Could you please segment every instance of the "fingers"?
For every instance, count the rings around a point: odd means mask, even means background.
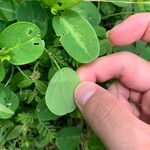
[[[130,94],[130,96],[129,96],[132,101],[137,104],[140,104],[141,103],[142,93],[136,92],[138,91],[132,91],[131,89]]]
[[[150,71],[150,63],[139,57],[138,56],[128,52],[122,52],[118,53],[107,56],[102,57],[97,60],[96,61],[89,64],[83,66],[77,70],[77,72],[82,82],[83,81],[87,81],[96,82],[96,81],[100,82],[104,82],[113,78],[117,78],[118,79],[127,87],[135,91],[140,92],[144,92],[150,89],[150,77],[149,79]]]
[[[120,101],[123,105],[123,106],[129,110],[131,112],[132,112],[132,108],[128,101],[127,101],[129,98],[129,91],[126,87],[121,84],[117,82],[112,83],[111,85],[107,90],[119,100],[120,100]]]
[[[145,122],[150,123],[150,90],[146,92],[143,96],[141,102],[141,108],[142,106],[141,115],[141,120],[143,120]]]
[[[138,93],[131,91],[122,84],[118,82],[113,82],[115,83],[112,83],[110,87],[108,89],[109,92],[113,95],[119,100],[121,101],[119,102],[133,114],[138,118],[140,117],[140,111],[138,107],[133,103],[132,103],[133,102],[135,102],[139,99],[139,93]],[[128,100],[132,99],[132,100],[133,101],[131,102],[128,101]],[[134,94],[131,94],[132,93]]]
[[[109,33],[108,35],[111,42],[115,45],[119,46],[128,45],[133,43],[141,39],[142,40],[146,42],[150,42],[150,13],[140,13],[131,16],[124,21],[120,24],[112,29]]]
[[[86,120],[98,136],[102,138],[105,143],[108,147],[108,149],[123,150],[137,149],[138,141],[136,141],[136,135],[134,131],[135,131],[136,117],[135,117],[124,107],[122,107],[122,104],[112,95],[106,90],[93,83],[89,82],[83,82],[76,88],[75,92],[75,96],[76,102]]]

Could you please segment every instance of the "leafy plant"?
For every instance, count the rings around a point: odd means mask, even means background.
[[[79,84],[80,80],[75,71],[78,68],[82,65],[94,61],[99,57],[123,50],[130,51],[139,55],[147,60],[150,60],[150,46],[143,42],[139,41],[131,45],[123,47],[116,47],[111,44],[107,38],[107,31],[127,17],[135,13],[140,12],[150,11],[150,5],[144,0],[134,0],[130,2],[125,0],[111,0],[107,2],[85,2],[81,0],[0,0],[0,88],[0,149],[4,150],[40,149],[38,150],[47,149],[73,150],[75,149],[98,150],[103,150],[106,148],[91,130],[84,121],[83,117],[77,109],[73,99],[73,94],[75,87]],[[108,83],[103,83],[105,88]]]
[[[55,74],[51,80],[47,89],[46,96],[46,102],[47,106],[51,112],[59,116],[64,115],[71,112],[75,109],[75,105],[73,99],[73,93],[76,86],[79,82],[79,78],[74,71],[69,68],[64,68],[55,73]],[[60,99],[61,97],[61,101]]]

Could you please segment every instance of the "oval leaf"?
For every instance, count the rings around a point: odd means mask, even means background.
[[[55,31],[58,36],[61,36],[60,41],[63,46],[68,53],[70,55],[76,60],[79,62],[84,63],[88,63],[96,59],[98,56],[100,52],[99,42],[96,34],[90,23],[82,16],[76,12],[71,10],[67,10],[60,16],[54,17],[53,22],[53,26]]]
[[[0,84],[0,118],[5,119],[10,118],[12,116],[19,105],[19,100],[17,96],[10,90],[2,84]]]
[[[30,78],[30,77],[32,74],[33,73],[29,70],[23,70],[22,72],[26,75],[24,75],[20,72],[17,73],[13,76],[10,86],[14,91],[16,88],[25,88],[30,86],[33,82]]]
[[[43,82],[39,80],[38,79],[35,83],[35,86],[38,92],[42,94],[45,94],[46,93],[47,85]]]
[[[58,132],[56,139],[56,144],[60,150],[72,150],[76,148],[77,148],[78,144],[79,146],[81,135],[81,130],[77,128],[73,127],[66,127],[68,128],[63,128],[62,130]]]
[[[36,111],[36,112],[38,119],[41,119],[39,120],[43,121],[55,120],[59,117],[57,116],[51,112],[50,111],[47,107],[45,103],[45,101],[40,102],[37,106]]]
[[[120,7],[128,7],[132,4],[130,3],[131,2],[127,3],[126,4],[127,0],[111,0],[112,3]]]
[[[3,19],[5,21],[11,21],[15,19],[16,19],[16,15],[17,3],[15,0],[0,0],[0,19]]]
[[[23,125],[18,125],[12,129],[8,134],[5,139],[7,141],[9,141],[18,137],[19,137],[22,131],[23,127]]]
[[[42,0],[45,5],[52,8],[51,10],[53,14],[56,14],[58,11],[63,10],[64,10],[78,4],[79,3],[83,1],[84,0]]]
[[[107,53],[111,53],[112,51],[112,46],[109,40],[108,39],[104,39],[99,41],[101,49],[100,56],[101,56]]]
[[[26,79],[21,81],[19,82],[18,82],[16,86],[19,88],[25,88],[30,86],[33,82],[31,79]]]
[[[51,80],[48,86],[48,88],[46,92],[46,104],[52,113],[53,113],[60,116],[72,112],[76,107],[73,98],[73,93],[75,88],[78,84],[80,81],[79,82],[79,78],[77,75],[72,69],[68,68],[64,68],[60,70],[56,72],[56,73]]]
[[[93,27],[98,26],[99,26],[101,19],[100,13],[99,12],[95,5],[91,2],[83,2],[71,8],[73,10],[77,12],[87,19],[91,24]]]
[[[12,24],[8,27],[1,33],[0,38],[0,47],[5,49],[9,54],[11,58],[9,62],[15,65],[21,65],[30,63],[34,61],[41,56],[44,50],[45,45],[43,40],[41,40],[40,35],[40,30],[35,24],[27,22],[20,22]]]
[[[4,119],[9,118],[13,115],[14,115],[14,112],[13,111],[9,109],[5,106],[0,103],[0,118]]]
[[[41,30],[42,37],[46,34],[48,25],[47,20],[47,13],[46,11],[42,6],[40,2],[33,0],[31,1],[25,1],[21,2],[21,3],[18,8],[17,15],[17,20],[20,21],[26,21],[31,22],[37,25]]]

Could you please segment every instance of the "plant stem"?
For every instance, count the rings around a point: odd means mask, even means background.
[[[12,72],[10,76],[5,85],[6,88],[7,86],[11,81],[13,77],[14,71],[14,67],[12,67]]]
[[[124,2],[126,1],[114,0],[83,0],[86,1],[91,1],[95,2],[93,1],[98,2],[111,2],[116,3],[129,4],[150,4],[150,2],[145,2],[133,1],[129,0],[131,1],[128,1]]]
[[[106,19],[110,17],[117,16],[118,15],[129,14],[131,14],[129,13],[134,14],[134,12],[127,11],[129,12],[124,12],[112,14],[104,17],[102,17],[102,20]]]
[[[16,66],[16,67],[20,72],[23,76],[29,80],[31,80],[21,69],[20,67]]]
[[[58,69],[58,70],[62,70],[61,69],[56,60],[52,55],[52,53],[51,55],[45,47],[45,52],[47,53],[50,58],[53,63],[54,61],[54,63]]]
[[[98,2],[98,10],[100,10],[100,2]]]
[[[40,62],[38,61],[35,65],[33,71],[35,72]]]
[[[52,45],[51,48],[60,47],[63,45]]]

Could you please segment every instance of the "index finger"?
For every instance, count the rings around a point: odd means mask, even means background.
[[[146,42],[150,42],[150,13],[138,13],[140,14],[135,14],[131,16],[125,20],[120,24],[115,27],[109,32],[108,36],[112,44],[119,46],[128,45],[133,43],[139,40],[142,40]]]
[[[121,52],[117,53],[102,57],[97,60],[96,61],[89,64],[87,64],[81,67],[77,70],[77,72],[82,82],[83,81],[89,81],[94,82],[98,81],[100,82],[104,82],[113,78],[116,78],[120,80],[124,85],[130,89],[140,92],[144,92],[148,90],[150,90],[150,63],[141,58],[134,54],[127,52]]]

